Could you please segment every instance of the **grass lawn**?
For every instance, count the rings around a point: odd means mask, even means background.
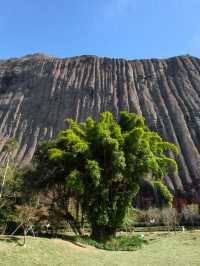
[[[193,231],[189,232],[170,233],[145,233],[145,239],[149,240],[149,244],[145,245],[140,249],[136,251],[107,251],[96,249],[96,248],[58,239],[49,239],[28,237],[26,247],[22,247],[23,239],[20,237],[15,237],[12,239],[9,237],[0,237],[0,265],[5,266],[30,266],[35,265],[64,266],[97,266],[101,265],[116,266],[169,266],[188,266],[195,265],[200,266],[200,231]]]

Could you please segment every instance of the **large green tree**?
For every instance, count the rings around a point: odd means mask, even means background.
[[[85,214],[92,230],[91,235],[93,239],[103,241],[107,240],[115,236],[117,230],[122,224],[129,206],[138,190],[141,183],[144,178],[151,178],[160,179],[169,173],[177,170],[177,163],[166,155],[171,151],[177,154],[177,150],[176,146],[165,141],[156,133],[149,130],[145,123],[144,118],[134,113],[121,112],[119,121],[116,120],[110,112],[105,112],[100,114],[99,120],[95,121],[89,117],[83,123],[78,123],[71,119],[66,120],[69,126],[69,128],[60,132],[55,139],[49,142],[43,143],[40,147],[35,157],[37,164],[35,177],[40,176],[40,186],[46,186],[48,183],[49,188],[55,186],[62,186],[67,194],[71,196],[81,207],[82,212]]]

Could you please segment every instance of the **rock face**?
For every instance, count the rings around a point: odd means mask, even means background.
[[[6,138],[10,136],[16,137],[20,146],[16,154],[16,159],[20,162],[29,162],[32,157],[39,141],[51,138],[64,126],[63,120],[70,116],[80,121],[91,115],[96,119],[101,111],[112,111],[117,118],[120,111],[125,110],[138,113],[144,116],[149,127],[153,130],[157,131],[167,140],[176,144],[180,150],[180,155],[177,159],[179,166],[179,174],[164,178],[171,191],[189,193],[197,189],[200,179],[200,59],[188,56],[177,57],[164,60],[140,60],[130,61],[119,59],[100,58],[93,56],[85,56],[63,59],[51,57],[39,54],[23,57],[23,58],[0,61],[0,136]]]

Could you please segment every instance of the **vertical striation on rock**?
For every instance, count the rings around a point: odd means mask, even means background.
[[[20,144],[16,156],[19,163],[26,163],[31,160],[39,141],[54,137],[60,129],[64,127],[64,119],[71,116],[80,122],[90,115],[97,119],[100,112],[111,111],[117,118],[120,111],[125,110],[143,115],[150,128],[156,131],[169,141],[174,143],[180,148],[180,155],[177,159],[179,166],[179,173],[165,178],[167,185],[175,192],[187,193],[196,189],[200,181],[200,59],[188,56],[175,57],[165,60],[135,60],[131,61],[120,59],[101,58],[94,56],[84,56],[62,59],[39,54],[19,58],[0,61],[0,135],[5,139],[12,136],[16,138]],[[0,148],[4,147],[2,141]]]

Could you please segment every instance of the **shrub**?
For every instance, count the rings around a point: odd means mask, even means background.
[[[161,220],[161,210],[157,208],[151,208],[147,210],[147,218],[149,223],[152,224],[160,224]]]
[[[118,236],[110,241],[108,242],[99,242],[92,239],[88,237],[83,237],[77,236],[73,238],[75,239],[74,240],[83,244],[90,245],[100,249],[108,250],[113,251],[132,251],[142,247],[143,244],[147,244],[149,242],[139,236]]]
[[[150,225],[155,224],[153,225],[158,225],[162,222],[162,218],[161,211],[159,208],[149,208],[151,209],[140,211],[138,213],[137,218],[137,222],[139,223],[143,223],[147,225]]]
[[[199,217],[198,205],[196,204],[190,204],[192,205],[187,205],[186,207],[182,209],[182,216],[184,220],[185,221],[190,224],[193,225],[194,225],[195,222]]]
[[[174,208],[165,208],[163,209],[162,210],[162,223],[168,227],[168,231],[173,230],[177,231],[176,230],[176,227],[179,223],[179,217],[176,209]]]

